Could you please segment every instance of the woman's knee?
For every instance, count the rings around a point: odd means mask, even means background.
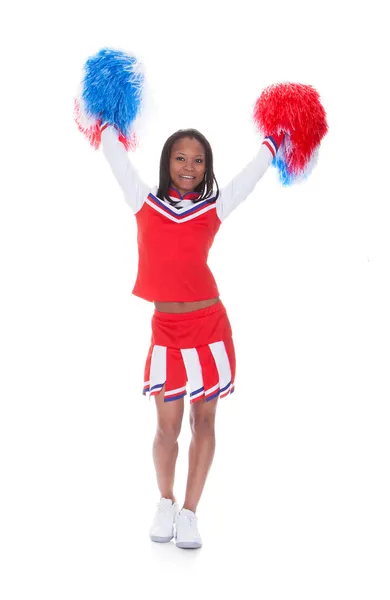
[[[156,439],[160,442],[166,444],[174,444],[178,439],[181,429],[181,424],[176,423],[164,422],[159,422],[157,426],[156,435]]]
[[[213,400],[214,404],[203,402],[195,403],[191,405],[190,418],[190,426],[193,434],[214,434],[215,428],[215,421],[217,403]]]

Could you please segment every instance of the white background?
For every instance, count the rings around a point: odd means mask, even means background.
[[[1,265],[0,555],[2,600],[38,598],[57,600],[237,597],[271,600],[389,599],[389,373],[390,343],[388,143],[388,48],[382,2],[237,2],[113,2],[23,3],[4,11],[2,42],[2,157],[0,235]],[[160,153],[165,139],[178,128],[197,127],[212,143],[218,184],[223,187],[254,155],[261,141],[250,120],[253,103],[267,85],[283,80],[311,84],[318,90],[327,113],[329,132],[321,145],[319,163],[306,184],[283,189],[272,167],[249,198],[229,216],[216,237],[209,259],[233,328],[237,357],[236,392],[219,403],[216,422],[216,455],[197,511],[204,548],[185,552],[170,544],[153,544],[147,535],[159,496],[152,459],[152,445],[156,422],[155,406],[141,394],[153,305],[131,295],[137,268],[136,222],[101,152],[92,150],[73,122],[73,102],[85,60],[104,46],[118,47],[139,56],[145,64],[153,104],[138,151],[131,158],[146,182],[157,185]],[[175,493],[183,503],[190,436],[188,397],[179,444]]]

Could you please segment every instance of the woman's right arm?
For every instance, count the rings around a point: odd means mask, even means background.
[[[118,132],[113,126],[107,126],[102,130],[101,139],[103,152],[111,168],[114,175],[122,189],[126,203],[128,204],[135,214],[141,209],[143,204],[151,190],[141,179],[136,170],[130,161],[125,146],[118,139]]]

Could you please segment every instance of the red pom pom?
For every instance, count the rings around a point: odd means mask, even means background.
[[[256,102],[254,107],[253,118],[258,129],[265,137],[274,134],[286,133],[288,138],[286,145],[288,149],[288,170],[293,174],[298,174],[304,170],[313,154],[328,130],[325,111],[320,101],[319,94],[312,86],[296,83],[280,83],[271,85],[264,90]]]

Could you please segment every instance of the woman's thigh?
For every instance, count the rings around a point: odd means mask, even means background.
[[[161,390],[155,397],[155,401],[157,413],[157,429],[164,433],[174,433],[178,435],[181,429],[183,415],[184,413],[184,398],[177,400],[164,402],[165,383]]]

